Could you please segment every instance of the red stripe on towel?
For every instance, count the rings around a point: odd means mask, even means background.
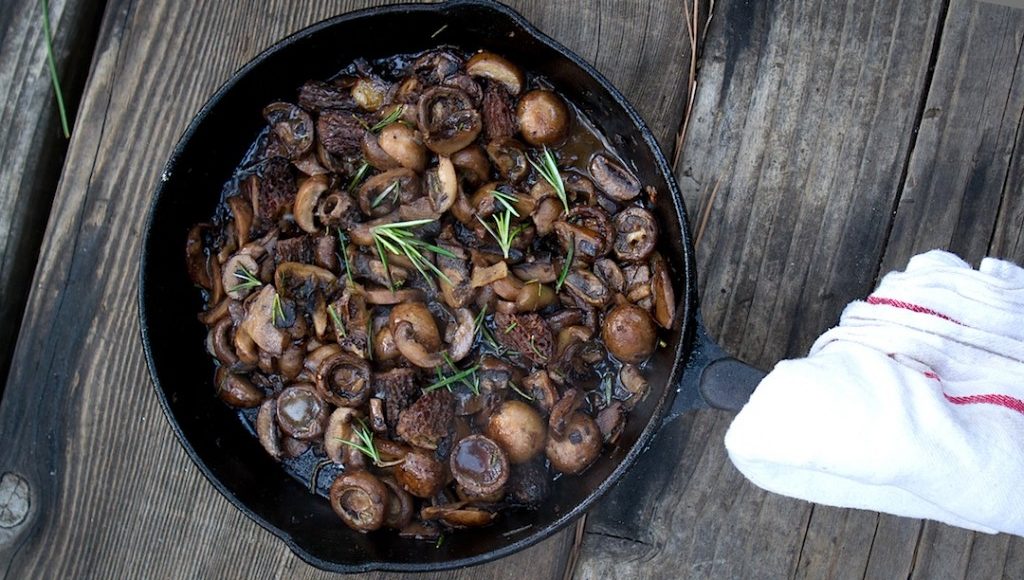
[[[934,310],[915,304],[890,298],[882,297],[872,295],[866,298],[866,302],[873,305],[885,305],[908,310],[919,313],[928,314],[958,324],[962,323],[952,318]]]
[[[1024,401],[1008,395],[1002,394],[987,394],[960,396],[954,396],[943,392],[944,397],[951,403],[958,405],[979,404],[990,404],[1004,407],[1015,411],[1024,415]],[[937,381],[941,384],[941,380],[937,374],[931,371],[924,371],[923,374],[928,378]]]

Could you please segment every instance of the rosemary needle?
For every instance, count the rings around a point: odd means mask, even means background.
[[[61,88],[56,68],[55,60],[53,54],[52,37],[50,28],[49,10],[47,0],[39,0],[43,14],[43,25],[47,55],[48,66],[57,102],[60,120],[64,137],[69,139],[70,133],[68,119]]]

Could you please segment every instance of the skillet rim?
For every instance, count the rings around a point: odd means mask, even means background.
[[[247,517],[285,543],[289,549],[307,563],[326,571],[348,573],[379,571],[398,572],[420,572],[448,570],[478,565],[499,559],[539,543],[575,521],[611,489],[634,465],[636,461],[651,445],[654,435],[660,430],[678,392],[682,376],[686,369],[697,326],[695,257],[686,211],[673,172],[650,129],[632,105],[618,89],[591,65],[569,49],[537,28],[515,10],[493,0],[448,0],[441,3],[420,2],[365,8],[325,19],[293,33],[274,43],[238,69],[213,94],[193,117],[175,145],[152,197],[144,228],[139,271],[137,301],[140,334],[148,371],[162,410],[179,443],[202,474],[224,498]],[[465,7],[483,8],[494,13],[487,16],[505,18],[528,35],[565,59],[600,85],[637,131],[652,156],[657,170],[665,181],[681,236],[681,240],[670,240],[674,249],[682,252],[684,293],[677,307],[680,338],[676,345],[672,366],[649,420],[631,448],[606,478],[580,502],[543,527],[499,548],[471,556],[436,562],[401,562],[370,560],[359,563],[345,563],[319,558],[308,551],[286,531],[271,523],[239,499],[216,477],[194,449],[179,425],[157,373],[149,339],[149,320],[146,303],[148,258],[153,240],[151,234],[157,208],[167,185],[174,177],[178,160],[191,145],[194,134],[210,112],[239,81],[273,54],[303,39],[339,25],[349,25],[363,18],[407,12],[429,12],[445,14]]]

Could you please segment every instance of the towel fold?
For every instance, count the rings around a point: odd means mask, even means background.
[[[976,271],[952,253],[933,251],[911,258],[906,271],[887,274],[869,298],[846,306],[839,325],[819,337],[806,358],[780,362],[762,382],[729,428],[724,441],[733,463],[750,481],[769,491],[833,506],[860,508],[937,521],[988,533],[1005,532],[1024,536],[1024,268],[987,257]]]

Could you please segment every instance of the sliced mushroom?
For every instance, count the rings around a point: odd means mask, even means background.
[[[246,315],[236,333],[236,351],[241,359],[245,361],[239,348],[239,337],[247,337],[257,345],[260,350],[274,356],[280,356],[283,352],[288,336],[274,324],[274,305],[277,294],[272,286],[265,285],[256,297],[250,301],[246,310]]]
[[[361,143],[361,148],[363,157],[370,166],[380,171],[385,171],[397,168],[403,165],[382,148],[377,134],[370,131],[366,131],[363,136]]]
[[[646,311],[630,303],[616,305],[606,316],[602,328],[602,338],[609,352],[617,359],[625,363],[638,364],[654,353],[657,339],[654,323]]]
[[[482,435],[471,435],[460,440],[453,448],[450,459],[450,469],[460,489],[468,499],[479,499],[483,501],[497,501],[502,495],[509,476],[509,460],[502,448],[494,441]]]
[[[335,227],[341,225],[344,217],[349,211],[352,203],[351,199],[347,194],[340,192],[333,192],[321,198],[317,206],[316,214],[322,224],[326,226]]]
[[[527,462],[543,450],[547,433],[546,424],[534,408],[527,404],[516,400],[506,400],[489,418],[485,432],[487,436],[498,444],[506,453],[510,462],[517,464]]]
[[[360,77],[355,82],[352,86],[351,92],[353,100],[358,106],[367,111],[372,112],[379,110],[384,103],[388,86],[381,79]]]
[[[459,192],[456,173],[453,165],[448,157],[441,156],[438,160],[438,166],[426,173],[425,178],[427,192],[433,211],[440,215],[450,209],[454,203]]]
[[[505,139],[491,142],[485,146],[488,156],[500,175],[507,181],[514,184],[522,180],[528,174],[530,167],[524,145],[513,139]]]
[[[472,76],[485,78],[502,84],[509,93],[517,96],[522,89],[525,78],[520,68],[503,57],[494,53],[486,51],[481,51],[473,56],[466,64],[466,72]]]
[[[512,271],[516,277],[522,280],[526,280],[535,281],[542,284],[549,284],[556,281],[559,273],[549,258],[545,257],[532,259],[512,266]]]
[[[597,154],[590,160],[589,171],[595,183],[606,195],[618,201],[629,201],[640,195],[641,187],[639,180],[628,170],[604,154]]]
[[[421,498],[430,498],[436,495],[445,484],[445,468],[437,459],[423,451],[411,451],[402,463],[396,467],[394,474],[396,481],[401,488],[414,496]]]
[[[210,226],[203,224],[199,224],[190,229],[187,237],[186,250],[186,257],[189,276],[193,283],[207,290],[211,290],[213,286],[213,275],[211,271],[211,260],[205,249],[203,241],[203,231]]]
[[[567,275],[564,281],[564,285],[572,294],[591,306],[602,308],[611,302],[613,295],[597,276],[588,270],[580,269],[572,269]]]
[[[480,508],[466,507],[461,503],[443,506],[426,506],[421,511],[421,517],[426,520],[439,519],[446,524],[452,527],[459,528],[481,527],[491,524],[498,514]]]
[[[533,281],[523,285],[515,299],[517,312],[531,312],[543,309],[557,302],[557,296],[554,290],[548,285]]]
[[[271,126],[278,139],[279,144],[284,148],[288,158],[293,160],[299,158],[311,150],[314,142],[314,125],[308,113],[293,104],[281,102],[277,102],[267,105],[263,110],[263,116]]]
[[[567,474],[578,474],[585,470],[599,456],[602,446],[602,436],[594,420],[589,416],[580,412],[576,412],[571,417],[566,426],[564,437],[549,437],[546,446],[546,455],[553,468],[560,472]]]
[[[468,96],[463,91],[447,87],[434,87],[421,96],[418,105],[418,117],[419,129],[425,136],[425,145],[439,155],[451,155],[467,146],[475,140],[482,128],[482,121],[479,113],[474,107]]]
[[[256,430],[259,441],[268,454],[275,459],[280,460],[283,454],[283,450],[281,440],[276,421],[276,399],[267,399],[262,404],[257,415],[256,426]]]
[[[380,148],[400,165],[416,172],[422,172],[426,166],[427,160],[426,150],[418,132],[402,123],[393,123],[382,129],[377,139]]]
[[[369,178],[360,186],[357,195],[360,210],[365,214],[371,217],[378,218],[394,212],[404,201],[408,201],[420,196],[422,192],[419,178],[411,169],[403,168],[397,168],[379,174]]]
[[[456,170],[457,175],[467,186],[474,187],[488,181],[490,174],[490,165],[486,155],[482,149],[477,145],[471,145],[455,153],[451,157],[451,161]]]
[[[649,391],[649,382],[638,367],[630,364],[623,364],[618,375],[619,382],[626,392],[624,396],[625,400],[623,402],[626,409],[631,410],[644,399]]]
[[[476,336],[475,325],[475,318],[471,310],[467,308],[460,308],[455,311],[455,324],[449,326],[452,330],[446,339],[449,344],[448,355],[452,362],[458,362],[464,359],[470,353]]]
[[[569,122],[569,112],[565,103],[558,95],[551,91],[543,89],[535,89],[525,94],[520,98],[516,112],[521,133],[526,142],[534,146],[551,145],[559,142],[565,138],[568,132]]]
[[[607,258],[603,258],[595,261],[593,271],[609,289],[611,291],[615,293],[621,293],[625,291],[625,277],[623,272],[616,262]]]
[[[253,283],[258,283],[259,266],[255,259],[249,254],[239,252],[232,256],[223,266],[221,275],[227,295],[234,300],[242,300],[252,292],[258,285],[254,286]]]
[[[595,422],[605,443],[614,444],[624,429],[627,411],[621,401],[614,401],[608,406],[601,410],[598,414]]]
[[[330,271],[314,265],[297,262],[284,262],[279,264],[274,272],[274,280],[275,286],[279,292],[287,296],[297,295],[310,296],[315,290],[333,287],[337,282],[337,277]]]
[[[334,405],[348,407],[358,407],[366,403],[371,393],[370,382],[370,371],[369,366],[363,358],[347,352],[338,352],[325,358],[320,364],[316,371],[315,377],[317,390],[324,399]]]
[[[648,211],[635,205],[624,210],[615,216],[613,223],[616,232],[614,246],[615,255],[621,260],[629,262],[636,262],[647,258],[654,249],[657,241],[658,233],[657,225],[653,215]]]
[[[348,469],[366,468],[365,456],[346,442],[359,443],[358,439],[352,426],[353,421],[358,417],[359,413],[354,409],[346,407],[338,407],[331,413],[324,431],[323,443],[325,455],[336,464],[341,465]]]
[[[550,413],[548,425],[553,437],[561,437],[565,435],[565,431],[570,417],[579,409],[583,401],[583,394],[579,389],[573,388],[569,388],[552,408]]]
[[[263,393],[246,378],[227,371],[227,367],[220,367],[217,374],[221,375],[218,381],[217,390],[219,398],[226,403],[237,408],[252,408],[260,405],[264,398]]]
[[[316,175],[307,178],[300,183],[293,207],[293,215],[296,223],[303,230],[309,233],[316,233],[318,229],[315,219],[315,212],[319,204],[321,196],[326,192],[329,186],[328,175]]]
[[[226,201],[234,219],[237,242],[241,248],[248,244],[252,228],[254,216],[252,207],[250,203],[243,195],[230,196]]]
[[[388,510],[388,488],[378,479],[367,471],[359,470],[341,474],[331,485],[329,495],[330,503],[333,510],[350,528],[363,533],[379,529],[384,523]]]
[[[279,428],[288,435],[296,439],[307,440],[318,438],[322,436],[328,417],[328,409],[326,403],[318,394],[312,385],[302,384],[296,384],[285,389],[277,396],[277,404],[276,417]]]
[[[389,499],[385,516],[384,526],[394,529],[402,529],[410,523],[415,514],[412,496],[400,487],[394,479],[390,478],[384,478],[381,480],[389,489]]]
[[[664,328],[671,328],[675,313],[676,307],[674,292],[668,267],[661,255],[656,253],[651,259],[652,274],[651,285],[654,307],[654,318],[657,323]]]
[[[523,379],[522,384],[523,390],[532,397],[532,404],[537,407],[541,413],[548,414],[556,403],[559,397],[558,392],[547,371],[541,368]]]
[[[476,266],[473,270],[470,282],[471,288],[478,288],[487,286],[497,281],[508,277],[509,273],[507,263],[502,260],[490,266]]]
[[[369,403],[370,413],[370,427],[374,432],[386,434],[388,429],[384,412],[384,401],[379,398],[371,398]]]
[[[234,350],[232,337],[234,329],[232,320],[225,316],[218,321],[208,333],[207,343],[209,352],[214,355],[221,364],[223,368],[234,366],[238,361],[238,357]]]
[[[422,302],[426,298],[424,292],[417,288],[405,288],[393,291],[386,288],[367,288],[364,293],[367,304],[374,305],[394,305],[413,302]]]

